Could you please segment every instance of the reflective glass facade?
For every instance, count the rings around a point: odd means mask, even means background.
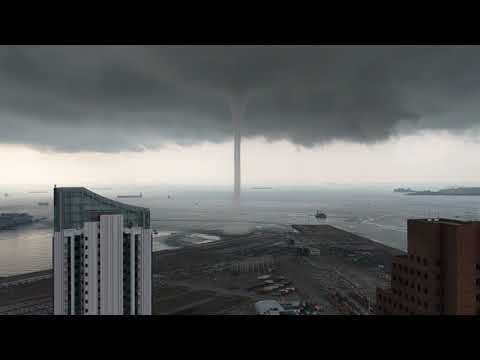
[[[125,204],[106,198],[84,188],[78,187],[74,188],[54,188],[54,228],[56,232],[62,229],[78,229],[82,228],[85,222],[94,221],[98,221],[97,217],[101,214],[122,214],[124,218],[124,227],[137,227],[150,228],[150,210],[146,208],[138,207]]]

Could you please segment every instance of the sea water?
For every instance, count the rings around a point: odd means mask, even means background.
[[[185,235],[184,240],[198,243],[216,241],[224,234],[240,234],[260,229],[283,232],[291,231],[290,224],[329,224],[405,251],[407,243],[407,219],[423,217],[443,217],[465,219],[476,218],[480,203],[480,197],[460,196],[410,196],[394,192],[390,189],[297,189],[243,190],[240,207],[236,208],[232,206],[231,192],[227,190],[195,190],[178,188],[142,188],[132,187],[127,189],[98,190],[99,194],[116,200],[116,195],[127,190],[144,193],[142,198],[120,199],[125,203],[147,207],[151,210],[151,227],[159,232],[154,236],[153,251],[159,251],[171,249],[165,242],[174,233]],[[53,203],[52,194],[35,194],[11,192],[8,198],[0,198],[0,212],[27,212],[38,217],[47,217],[47,221],[10,230],[0,231],[0,277],[48,269],[52,267],[52,237]],[[327,214],[327,220],[315,219],[314,214],[318,210]],[[48,201],[50,206],[38,206],[39,201]]]

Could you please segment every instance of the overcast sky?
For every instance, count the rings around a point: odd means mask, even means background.
[[[241,126],[244,137],[242,152],[243,181],[247,184],[313,185],[324,182],[357,183],[384,182],[475,182],[480,175],[480,167],[475,159],[480,149],[478,131],[480,107],[480,48],[475,46],[111,46],[0,46],[0,150],[2,155],[1,184],[157,184],[231,184],[233,177],[232,125],[229,104],[230,99],[247,99],[246,113]]]

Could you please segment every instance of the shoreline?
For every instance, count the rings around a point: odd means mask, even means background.
[[[259,293],[254,289],[263,284],[258,279],[258,271],[249,271],[238,274],[233,273],[232,266],[241,263],[247,264],[272,259],[273,275],[287,280],[296,290],[286,298],[293,300],[313,301],[321,306],[324,314],[369,314],[375,299],[376,287],[386,286],[386,275],[390,270],[392,257],[404,252],[330,225],[292,225],[296,232],[282,232],[258,230],[242,235],[224,235],[220,240],[198,244],[190,244],[181,248],[152,252],[152,286],[153,314],[254,314],[254,302],[278,296],[273,293]],[[46,270],[11,276],[0,279],[0,314],[53,314],[53,269]],[[308,256],[298,251],[306,248],[310,249]]]
[[[208,248],[212,246],[224,246],[239,240],[243,237],[249,237],[253,235],[261,236],[264,231],[258,230],[239,235],[223,234],[220,232],[207,232],[203,231],[202,234],[217,236],[221,239],[203,243],[194,243],[186,241],[182,241],[180,238],[185,236],[185,233],[179,234],[179,238],[167,238],[164,242],[167,246],[171,246],[173,248],[155,251],[151,251],[153,256],[167,252],[170,254],[184,250]],[[392,252],[406,253],[402,250],[389,246],[377,241],[344,229],[340,227],[331,225],[299,225],[293,224],[289,226],[300,234],[308,235],[309,231],[309,228],[324,227],[330,227],[339,232],[343,232],[347,236],[352,237],[364,242],[371,242],[371,244]],[[53,268],[49,268],[47,269],[6,276],[0,276],[0,283],[7,281],[14,281],[18,279],[40,276],[53,272]]]
[[[189,246],[171,251],[155,253],[152,259],[152,274],[163,286],[154,289],[154,314],[215,314],[224,313],[250,315],[255,313],[253,306],[256,301],[271,299],[281,296],[280,291],[268,290],[264,283],[258,277],[261,272],[258,268],[237,273],[238,264],[255,264],[271,258],[273,268],[270,276],[283,279],[295,289],[285,300],[298,301],[310,301],[317,304],[323,309],[321,314],[349,314],[366,315],[372,313],[372,305],[376,300],[376,288],[388,286],[388,274],[391,269],[392,258],[405,252],[330,225],[292,225],[297,232],[287,232],[280,234],[276,232],[258,231],[245,235],[241,235],[199,246]],[[229,300],[235,296],[236,305],[232,307]],[[308,254],[303,253],[305,249],[309,249]],[[263,288],[264,291],[253,290]]]

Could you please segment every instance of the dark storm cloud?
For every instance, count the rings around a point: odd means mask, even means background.
[[[29,144],[33,146],[71,151],[89,150],[96,151],[137,151],[158,146],[168,139],[186,145],[201,140],[222,141],[232,136],[232,129],[228,101],[228,97],[248,97],[248,105],[242,131],[249,136],[264,136],[268,139],[285,139],[308,146],[336,139],[364,142],[384,140],[398,131],[414,131],[420,129],[445,129],[459,131],[474,127],[478,124],[480,79],[480,48],[455,46],[154,46],[1,46],[0,51],[0,142]]]

